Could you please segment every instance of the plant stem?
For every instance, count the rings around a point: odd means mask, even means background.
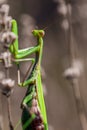
[[[87,120],[85,114],[84,107],[83,106],[85,105],[83,105],[81,96],[78,82],[78,79],[73,79],[71,83],[72,87],[74,92],[73,91],[76,103],[77,113],[79,117],[80,123],[83,130],[87,130]]]
[[[7,98],[7,104],[8,116],[9,126],[10,130],[14,130],[14,128],[12,122],[11,107],[11,102],[10,101],[11,97],[9,96],[10,97],[6,96]],[[8,80],[9,76],[9,68],[6,68],[6,77]]]
[[[7,110],[8,108],[8,113],[9,125],[10,130],[14,130],[14,128],[12,122],[11,109],[10,97],[7,97],[7,108],[8,106]]]
[[[5,129],[2,127],[4,127],[3,124],[3,114],[2,103],[2,95],[0,91],[0,111],[2,114],[0,114],[0,116],[2,119],[0,121],[0,130],[1,130]]]
[[[83,104],[81,95],[79,87],[79,83],[78,78],[72,78],[71,81],[71,86],[72,86],[75,99],[76,104],[77,112],[80,122],[82,129],[83,130],[87,130],[87,121],[86,117],[85,113],[86,115],[85,111],[84,106]],[[72,67],[73,60],[74,61],[77,57],[76,52],[77,54],[76,50],[77,51],[76,49],[78,48],[75,48],[75,45],[73,39],[72,29],[72,25],[71,21],[72,23],[71,16],[71,12],[69,12],[69,8],[67,6],[68,10],[68,14],[69,28],[68,33],[69,37],[68,42],[69,53],[70,57],[69,61],[70,63],[70,67]]]

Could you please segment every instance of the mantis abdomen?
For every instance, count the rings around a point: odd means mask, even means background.
[[[29,88],[24,99],[23,98],[22,107],[23,111],[22,112],[22,119],[21,117],[22,121],[23,130],[44,130],[44,123],[40,110],[38,103],[38,101],[36,91],[36,86],[35,85],[31,85],[30,87],[29,85]]]

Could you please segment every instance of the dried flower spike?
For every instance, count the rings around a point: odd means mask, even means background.
[[[61,25],[63,29],[67,31],[69,28],[69,23],[67,19],[65,19],[63,20]]]
[[[8,68],[12,66],[11,55],[11,53],[9,52],[3,52],[5,53],[1,53],[0,58],[2,60],[5,67],[6,68]]]
[[[12,92],[13,88],[15,84],[15,81],[9,78],[10,79],[3,79],[1,83],[3,86],[2,93],[8,97],[8,95],[9,97]]]
[[[57,10],[61,15],[66,16],[67,12],[67,7],[65,3],[61,4],[60,5],[57,9]]]
[[[9,5],[8,4],[4,4],[1,6],[0,13],[1,15],[5,17],[6,16],[8,16],[9,10]]]
[[[65,70],[64,75],[65,78],[70,79],[76,78],[80,77],[81,73],[82,73],[83,67],[81,62],[77,60],[75,60],[74,62],[73,60],[72,66],[69,68]]]
[[[1,41],[2,43],[11,44],[15,41],[17,37],[14,33],[10,32],[6,32],[4,33],[3,33]]]

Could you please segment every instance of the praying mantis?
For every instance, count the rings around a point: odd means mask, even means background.
[[[14,44],[10,44],[9,49],[13,57],[13,61],[17,64],[18,68],[18,85],[21,87],[27,87],[28,85],[27,91],[24,98],[23,99],[21,105],[22,110],[22,114],[21,118],[22,126],[23,130],[48,130],[48,126],[47,122],[46,111],[44,99],[42,86],[41,79],[41,62],[42,58],[43,44],[43,39],[45,32],[42,30],[33,30],[32,32],[33,36],[37,38],[37,45],[36,45],[33,47],[31,47],[23,49],[19,49],[18,44],[18,39],[17,39],[12,43]],[[22,82],[20,82],[20,72],[19,70],[20,62],[24,62],[25,61],[31,61],[33,65],[32,69],[30,73],[30,74],[27,79]],[[13,20],[11,21],[12,25],[11,31],[17,36],[18,36],[17,25],[17,24],[16,20]],[[27,58],[32,54],[35,53],[35,58]]]

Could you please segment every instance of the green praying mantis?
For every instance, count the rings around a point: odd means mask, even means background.
[[[27,87],[28,85],[28,88],[24,98],[23,99],[21,105],[22,111],[22,115],[21,119],[22,125],[23,130],[48,130],[48,126],[47,121],[46,111],[44,99],[42,86],[41,79],[41,62],[42,58],[43,44],[43,39],[45,32],[42,30],[33,30],[32,33],[37,39],[37,45],[36,45],[33,47],[23,49],[19,49],[18,44],[18,39],[17,39],[12,43],[14,44],[10,44],[9,49],[11,53],[13,56],[13,61],[17,64],[18,68],[18,85],[21,87]],[[32,69],[30,73],[30,74],[27,79],[22,82],[20,82],[20,75],[19,70],[20,62],[24,62],[25,61],[31,61],[33,65]],[[16,20],[12,20],[12,27],[11,31],[17,36],[18,36],[17,25],[17,24]],[[35,58],[27,58],[32,54],[35,53]]]

